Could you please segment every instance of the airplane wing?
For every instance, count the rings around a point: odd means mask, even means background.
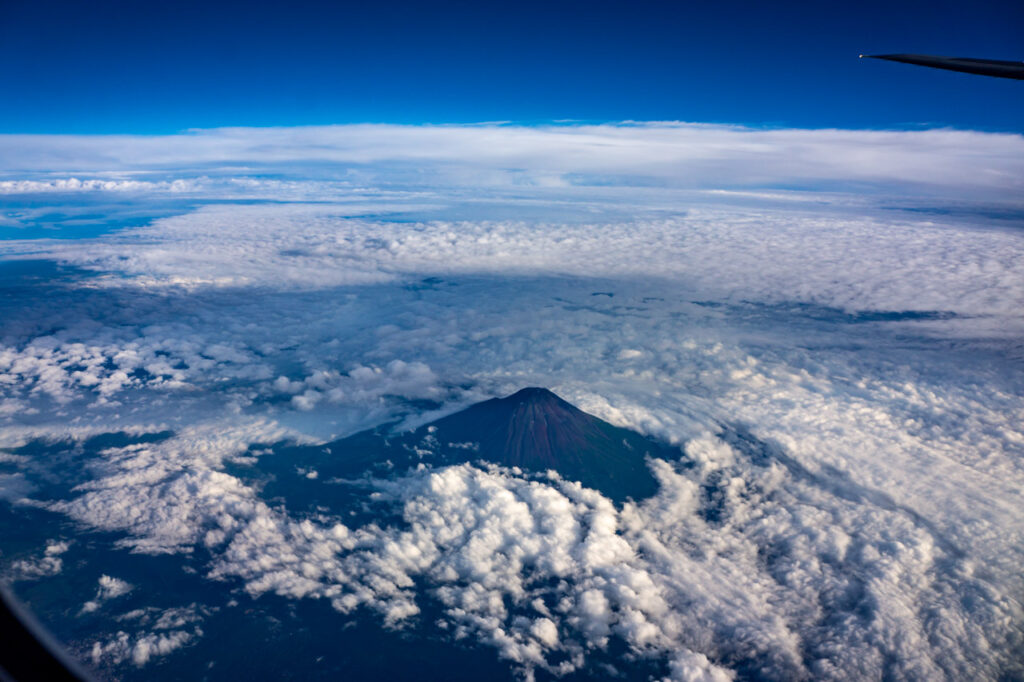
[[[1024,80],[1024,62],[980,59],[911,54],[886,54],[884,55],[860,55],[861,58],[872,58],[925,66],[968,73],[1013,79]]]

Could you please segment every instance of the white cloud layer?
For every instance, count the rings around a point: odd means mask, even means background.
[[[83,180],[73,177],[50,180],[12,180],[0,181],[0,194],[27,194],[101,191],[108,192],[137,192],[163,190],[178,192],[186,190],[190,185],[185,181],[181,180],[164,183],[157,183],[142,181],[89,179]]]
[[[91,240],[0,242],[5,256],[59,261],[69,270],[52,281],[20,280],[0,306],[0,441],[5,448],[66,438],[72,451],[96,432],[173,430],[167,440],[104,449],[84,464],[87,478],[61,499],[30,499],[49,463],[27,451],[0,455],[0,499],[63,513],[86,528],[118,533],[118,547],[148,554],[210,556],[206,574],[261,598],[324,599],[345,618],[365,609],[390,627],[412,627],[437,608],[443,635],[484,643],[521,671],[561,674],[606,661],[613,642],[624,643],[628,659],[661,662],[672,679],[998,679],[1022,675],[1024,498],[1024,238],[1007,227],[1024,188],[1024,143],[1019,136],[956,131],[793,131],[679,124],[604,126],[350,127],[199,131],[159,138],[1,137],[6,172],[39,171],[35,177],[3,179],[7,194],[125,191],[143,198],[178,187],[193,197],[252,192],[317,203],[206,206],[132,230]],[[369,485],[366,500],[381,513],[365,526],[344,515],[300,516],[268,503],[233,467],[261,468],[262,445],[288,438],[326,439],[401,418],[408,425],[526,385],[545,385],[597,416],[677,444],[679,461],[655,463],[661,492],[645,502],[617,508],[599,494],[555,477],[467,465],[417,471]],[[130,611],[86,652],[96,665],[138,666],[199,640],[207,613],[194,606],[179,612]],[[68,541],[54,541],[17,567],[23,577],[57,576]],[[105,575],[88,611],[109,611],[128,584]],[[1001,217],[935,212],[935,197],[973,207],[998,205]],[[256,175],[294,162],[304,171],[269,180]],[[896,212],[890,197],[905,191],[914,199]],[[306,485],[338,486],[303,470]]]
[[[45,253],[72,264],[118,274],[98,281],[98,286],[326,288],[389,282],[430,275],[567,276],[657,281],[717,300],[812,303],[850,310],[940,311],[1011,318],[1024,298],[1024,266],[1020,261],[1020,233],[997,231],[964,231],[948,221],[837,214],[819,210],[811,214],[779,210],[744,210],[698,207],[671,218],[608,223],[446,222],[442,221],[389,223],[337,217],[337,207],[318,205],[274,207],[217,207],[158,221],[125,236],[96,243],[75,242],[45,247]]]
[[[562,186],[576,184],[627,185],[639,183],[695,188],[766,187],[841,185],[892,189],[892,183],[925,191],[975,196],[979,193],[1019,193],[1024,187],[1024,138],[1018,135],[949,130],[889,131],[762,129],[734,126],[669,122],[628,124],[536,126],[492,125],[436,126],[358,125],[287,128],[227,128],[189,131],[168,136],[70,136],[0,135],[0,172],[113,173],[223,169],[301,165],[307,173],[319,163],[352,182],[459,185],[477,188],[490,185]],[[23,191],[127,188],[135,178],[81,178],[76,175],[29,185],[17,184],[34,178],[10,178],[2,191]]]
[[[765,462],[744,448],[757,440],[730,443],[709,434],[688,441],[683,461],[697,462],[695,469],[656,463],[661,493],[639,506],[628,504],[620,511],[598,493],[558,479],[529,480],[512,471],[455,466],[377,483],[377,500],[398,510],[404,523],[349,528],[340,520],[296,520],[260,501],[255,491],[215,468],[217,447],[190,452],[177,441],[107,452],[106,474],[74,500],[55,507],[96,528],[128,531],[127,543],[144,552],[187,551],[200,544],[214,554],[210,578],[239,578],[253,597],[269,592],[291,598],[326,598],[343,614],[364,606],[378,612],[386,624],[401,628],[417,617],[426,598],[441,604],[443,630],[494,646],[501,657],[528,671],[539,668],[561,675],[581,666],[612,637],[622,638],[637,657],[669,657],[679,678],[729,679],[735,670],[756,669],[769,678],[861,679],[889,674],[905,679],[994,678],[1014,667],[1012,653],[1021,643],[1022,604],[1011,596],[1018,587],[1020,523],[1006,516],[988,529],[1001,535],[1008,561],[989,563],[985,537],[973,540],[974,532],[954,533],[885,493],[838,475],[810,471],[784,457]],[[96,656],[126,657],[141,644],[125,636],[98,648]],[[192,638],[184,631],[180,642],[146,642],[143,651],[163,652]],[[708,492],[714,497],[715,516],[708,516]],[[990,519],[998,506],[974,513]],[[414,587],[425,579],[426,594]],[[130,654],[139,665],[147,656]]]

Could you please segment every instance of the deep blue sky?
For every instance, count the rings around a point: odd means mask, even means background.
[[[644,1],[359,3],[291,2],[56,2],[52,0],[0,0],[0,133],[164,133],[194,127],[385,122],[392,123],[583,120],[679,120],[777,126],[904,128],[939,125],[1024,132],[1024,82],[965,75],[856,58],[859,52],[912,52],[1024,60],[1024,3],[948,1],[766,2]]]

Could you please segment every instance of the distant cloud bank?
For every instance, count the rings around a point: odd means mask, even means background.
[[[988,194],[994,196],[1024,193],[1024,136],[944,129],[912,131],[773,129],[671,122],[528,126],[499,124],[414,126],[376,124],[282,128],[220,128],[160,136],[3,135],[0,139],[0,193],[83,190],[186,190],[190,187],[170,181],[146,184],[136,174],[209,175],[257,175],[262,171],[301,168],[303,177],[353,182],[380,181],[418,186],[524,186],[624,185],[706,189],[782,187],[893,190],[893,184],[921,193]]]

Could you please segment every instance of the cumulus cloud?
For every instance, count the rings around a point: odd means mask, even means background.
[[[178,629],[190,624],[201,622],[206,617],[219,609],[199,606],[196,602],[187,606],[166,608],[149,607],[133,610],[119,615],[115,618],[118,622],[129,623],[159,631]]]
[[[130,662],[137,667],[142,667],[155,657],[165,656],[187,645],[202,634],[201,628],[196,628],[191,631],[181,630],[162,632],[140,633],[133,635],[120,630],[112,637],[105,641],[98,641],[94,643],[89,655],[93,664],[111,663],[116,664]]]
[[[94,599],[87,601],[81,608],[80,614],[89,613],[95,611],[101,607],[103,603],[124,595],[132,590],[133,586],[125,581],[118,578],[106,575],[103,575],[99,578],[97,591]]]
[[[300,380],[292,380],[280,375],[272,384],[274,390],[286,395],[291,395],[291,403],[300,410],[310,410],[322,400],[337,404],[371,405],[389,395],[411,399],[442,399],[446,393],[435,373],[423,362],[407,363],[401,360],[393,360],[383,367],[358,365],[344,374],[334,370],[318,370]]]
[[[190,549],[206,534],[211,538],[218,537],[220,521],[232,525],[231,519],[252,513],[257,506],[252,492],[235,478],[217,470],[225,460],[243,455],[251,443],[279,441],[289,433],[273,424],[252,421],[226,430],[220,423],[201,424],[185,430],[172,441],[110,449],[105,459],[92,463],[97,477],[76,488],[84,493],[73,500],[52,502],[49,507],[101,529],[146,529],[146,533],[124,539],[121,544],[142,552],[165,553]],[[210,519],[218,519],[216,526],[206,527]]]
[[[69,541],[48,540],[42,555],[36,558],[15,560],[11,565],[9,573],[10,578],[16,580],[29,580],[59,575],[63,569],[63,560],[62,556],[70,547]]]

